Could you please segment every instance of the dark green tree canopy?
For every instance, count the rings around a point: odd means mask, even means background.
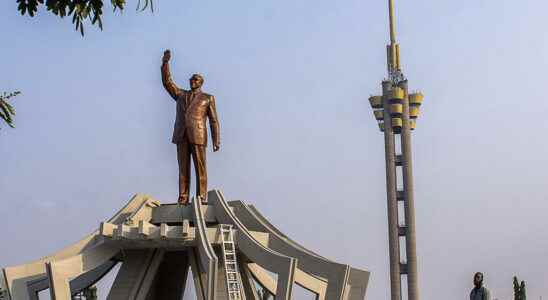
[[[526,300],[526,292],[525,281],[521,281],[521,283],[520,285],[517,276],[514,276],[513,278],[514,292],[514,300]]]
[[[102,20],[104,2],[109,0],[17,0],[18,5],[18,9],[22,15],[28,14],[32,17],[34,17],[38,11],[38,8],[45,5],[47,11],[61,18],[67,16],[72,17],[72,23],[75,24],[75,29],[84,35],[84,22],[87,21],[93,25],[98,26],[102,31],[103,27]],[[137,10],[145,10],[148,6],[153,12],[153,4],[152,0],[138,0],[137,6]],[[126,2],[125,0],[110,0],[114,11],[124,9]]]

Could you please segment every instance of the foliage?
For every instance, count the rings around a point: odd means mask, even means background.
[[[513,277],[514,293],[514,300],[526,300],[526,296],[525,281],[521,281],[521,284],[518,283],[518,280],[516,276]]]
[[[103,27],[102,19],[104,2],[109,0],[17,0],[18,5],[18,9],[22,15],[29,14],[32,18],[36,15],[39,6],[45,5],[48,11],[61,18],[68,16],[72,16],[72,23],[75,24],[75,29],[80,32],[83,37],[84,33],[84,23],[87,19],[93,25],[98,26],[102,31]],[[142,11],[149,7],[153,12],[153,0],[138,0],[137,9]],[[122,11],[126,5],[126,0],[110,0],[113,7],[113,11],[119,10]]]
[[[15,114],[15,110],[12,105],[8,102],[9,99],[16,96],[21,93],[18,91],[10,93],[9,94],[5,92],[1,95],[0,96],[0,118],[5,122],[11,127],[13,128],[14,126],[13,121],[13,117]]]

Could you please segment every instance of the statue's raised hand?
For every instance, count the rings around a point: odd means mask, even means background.
[[[169,62],[169,61],[171,58],[171,53],[169,49],[167,49],[166,51],[165,49],[162,60],[164,62]]]

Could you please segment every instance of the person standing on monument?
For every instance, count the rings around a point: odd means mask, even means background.
[[[479,272],[476,272],[474,276],[473,283],[474,281],[474,287],[471,292],[470,295],[470,300],[491,300],[490,293],[488,289],[483,286],[483,277],[484,279],[483,273]]]
[[[189,204],[190,168],[190,158],[192,155],[196,177],[196,194],[203,204],[207,204],[207,175],[206,156],[207,138],[206,119],[209,119],[214,153],[220,149],[220,132],[214,97],[201,91],[204,79],[200,74],[193,74],[189,80],[190,86],[190,90],[180,89],[173,81],[170,73],[169,62],[171,58],[171,54],[170,50],[165,50],[163,56],[161,70],[163,86],[169,94],[176,102],[176,117],[173,135],[172,142],[177,145],[177,155],[179,170],[179,192],[178,203],[184,205]]]

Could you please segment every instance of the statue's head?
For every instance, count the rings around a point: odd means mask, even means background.
[[[193,74],[189,80],[190,85],[191,89],[196,89],[201,88],[202,84],[203,86],[204,79],[202,75],[198,74]]]
[[[484,279],[483,273],[479,272],[476,272],[474,276],[474,285],[479,288],[480,287],[483,285],[483,277]]]

